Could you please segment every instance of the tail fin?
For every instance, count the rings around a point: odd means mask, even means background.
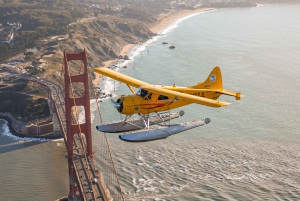
[[[222,77],[220,68],[217,65],[211,72],[208,77],[203,83],[199,82],[197,85],[191,86],[188,88],[197,89],[199,90],[197,91],[202,91],[201,97],[209,98],[214,100],[218,99],[220,95],[226,95],[233,96],[237,99],[235,100],[240,100],[242,96],[240,92],[235,92],[227,90],[223,90],[222,81]]]
[[[222,76],[220,68],[217,65],[211,72],[207,78],[203,83],[200,82],[196,85],[191,87],[191,88],[208,89],[222,89]]]

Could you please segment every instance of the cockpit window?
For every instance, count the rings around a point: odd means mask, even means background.
[[[146,97],[149,92],[143,89],[140,89],[136,94],[142,97],[142,98]]]

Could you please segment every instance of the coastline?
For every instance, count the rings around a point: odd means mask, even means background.
[[[124,57],[124,56],[128,54],[128,53],[135,44],[128,44],[124,46],[119,54],[120,55]],[[95,78],[92,82],[95,87],[97,87],[99,84],[101,80],[102,77],[103,76],[97,73],[95,73]],[[110,60],[103,62],[104,64],[104,66],[101,66],[107,68],[111,63],[112,65],[112,63],[117,61],[117,59],[113,59],[115,60]]]
[[[193,14],[200,13],[212,10],[216,10],[213,8],[198,8],[200,9],[190,10],[181,10],[178,12],[174,13],[174,12],[170,13],[167,15],[160,18],[159,18],[157,22],[153,24],[148,24],[148,27],[152,32],[157,34],[160,31],[166,28],[177,20],[181,19],[182,18]],[[12,134],[19,137],[37,137],[35,136],[25,136],[16,132],[12,126],[12,122],[9,118],[1,117],[0,119],[1,119],[5,120],[8,124],[9,129]],[[122,49],[119,54],[119,55],[124,56],[129,54],[130,50],[137,44],[126,44]],[[92,81],[94,87],[98,87],[102,79],[102,75],[95,73],[95,77]],[[113,63],[118,61],[118,59],[112,59],[114,60],[110,60],[103,62],[104,66],[101,66],[106,68],[113,64]],[[53,139],[57,139],[58,138],[49,137],[49,136],[45,138]]]
[[[215,8],[198,8],[200,9],[190,10],[181,10],[178,12],[174,13],[172,12],[165,16],[160,18],[156,23],[152,24],[148,24],[148,27],[152,32],[157,34],[160,31],[166,28],[177,20],[181,19],[182,18],[193,14],[200,13],[212,10],[215,10]],[[122,49],[119,55],[123,56],[127,55],[130,51],[135,45],[136,44],[126,44]],[[95,78],[92,82],[95,87],[99,87],[98,86],[102,78],[102,75],[95,73]],[[101,67],[107,67],[111,65],[113,63],[117,61],[117,59],[113,59],[115,60],[110,60],[103,62],[104,64],[105,65]]]
[[[208,11],[213,10],[215,10],[215,8],[198,8],[200,9],[190,10],[182,10],[178,12],[174,13],[171,13],[168,15],[159,19],[159,21],[151,25],[149,25],[149,28],[152,32],[157,34],[160,31],[164,29],[177,20],[190,15],[194,14]]]

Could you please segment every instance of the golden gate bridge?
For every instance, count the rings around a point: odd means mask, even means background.
[[[44,80],[38,83],[51,89],[51,97],[52,107],[56,112],[65,144],[67,149],[67,154],[69,181],[69,187],[68,200],[80,200],[84,201],[101,200],[105,201],[124,200],[120,184],[106,135],[105,133],[98,132],[94,129],[92,129],[91,122],[90,97],[95,97],[101,122],[102,121],[99,107],[95,90],[91,82],[91,73],[88,67],[86,50],[82,52],[64,53],[63,69],[64,73],[64,89],[61,85],[50,81]],[[97,132],[97,135],[102,135],[99,142],[100,146],[99,155],[93,151],[93,147],[92,136]],[[93,160],[97,158],[103,166],[97,168]],[[79,120],[78,115],[79,111],[84,114],[84,120]]]

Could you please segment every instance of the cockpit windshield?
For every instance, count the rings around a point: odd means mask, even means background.
[[[147,96],[149,92],[143,89],[139,89],[136,94],[142,97],[143,98]]]

